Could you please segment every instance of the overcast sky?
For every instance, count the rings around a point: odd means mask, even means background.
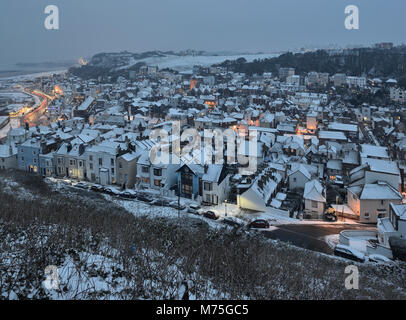
[[[58,61],[92,55],[99,52],[128,50],[134,52],[140,52],[148,50],[180,50],[189,48],[210,51],[218,51],[271,52],[313,45],[346,44],[369,44],[382,41],[403,42],[406,28],[406,0],[400,0],[198,0],[0,0],[0,63]],[[344,8],[351,4],[358,5],[360,12],[360,30],[347,31],[344,27]],[[45,15],[44,8],[50,4],[58,5],[60,13],[60,29],[56,31],[46,30],[44,26]]]

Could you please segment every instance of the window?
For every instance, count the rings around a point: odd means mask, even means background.
[[[155,186],[159,186],[160,188],[161,184],[161,180],[154,180],[154,184]]]
[[[88,165],[90,166],[90,170],[93,170],[93,164],[91,163]]]
[[[89,161],[93,161],[93,156],[91,154],[89,157]]]
[[[119,168],[122,169],[122,164],[123,163],[119,162]]]
[[[382,206],[386,203],[385,202],[384,200],[381,200],[381,204]]]
[[[293,178],[293,182],[296,182],[298,180],[295,178]]]
[[[79,166],[82,167],[83,165],[82,161],[79,161]]]
[[[313,199],[311,204],[313,209],[314,208],[318,208],[318,202],[317,201],[313,201]]]
[[[157,176],[162,176],[162,169],[158,169],[154,168],[154,175]]]
[[[111,166],[114,166],[115,162],[113,158],[111,158]]]
[[[142,166],[142,172],[145,173],[149,173],[149,167],[145,166]]]
[[[367,211],[366,213],[365,211],[364,216],[366,219],[369,219],[370,215]]]
[[[193,176],[194,175],[185,173],[186,174],[182,174],[181,179],[181,190],[183,194],[189,194],[189,195],[193,193]]]
[[[115,172],[114,174],[114,168],[111,168],[111,172],[114,176]]]
[[[207,191],[212,191],[213,187],[212,189],[212,183],[206,182],[204,182],[204,190]]]
[[[99,165],[102,166],[103,162],[102,160],[104,159],[100,158],[98,159],[99,161]]]

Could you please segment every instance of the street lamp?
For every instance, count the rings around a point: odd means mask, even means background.
[[[225,217],[227,217],[227,199],[225,199]]]

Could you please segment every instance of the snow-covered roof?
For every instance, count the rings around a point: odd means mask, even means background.
[[[361,154],[360,154],[362,158],[366,157],[385,158],[389,159],[389,156],[387,152],[387,148],[386,147],[371,145],[366,144],[362,144],[361,147]]]
[[[308,200],[311,200],[319,202],[326,202],[326,198],[324,196],[324,189],[320,182],[315,179],[310,181],[305,184],[304,194],[303,197]]]
[[[358,126],[354,124],[347,124],[335,122],[331,122],[333,123],[329,123],[328,128],[329,130],[333,130],[344,131],[352,132],[356,133],[358,130]]]
[[[294,169],[292,167],[292,170],[289,174],[289,176],[297,172],[299,172],[303,174],[306,178],[310,180],[311,179],[311,175],[307,169],[304,165],[301,164]]]
[[[400,174],[398,166],[396,162],[392,161],[377,159],[368,158],[364,158],[360,160],[362,164],[366,164],[366,162],[369,166],[371,171],[379,172],[389,174],[398,175]]]
[[[348,188],[351,192],[359,196],[361,200],[401,200],[402,196],[399,192],[387,183],[385,182],[379,182],[372,184],[365,184],[364,187],[354,187]]]
[[[390,203],[391,206],[395,214],[402,220],[406,220],[406,203],[400,204],[396,204]]]
[[[339,131],[326,131],[322,130],[321,132],[320,130],[318,137],[319,139],[334,140],[338,140],[347,141],[347,139],[344,133]]]
[[[89,96],[90,97],[87,97],[85,101],[77,108],[80,111],[84,111],[88,109],[90,105],[94,102],[95,99],[93,97]]]

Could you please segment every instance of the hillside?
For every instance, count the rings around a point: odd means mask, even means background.
[[[0,297],[7,299],[39,298],[52,299],[181,299],[187,282],[189,298],[195,299],[406,299],[406,270],[404,264],[394,267],[378,267],[374,265],[360,265],[360,289],[349,291],[344,288],[345,268],[350,262],[345,260],[301,249],[279,241],[267,240],[255,232],[222,226],[214,227],[201,218],[185,217],[177,218],[149,217],[150,209],[141,208],[139,214],[132,214],[101,195],[91,192],[49,183],[25,172],[0,171],[0,239],[1,243],[0,260]],[[59,290],[48,290],[44,288],[44,270],[49,265],[57,265],[60,277]]]
[[[268,59],[257,60],[250,62],[242,63],[238,61],[230,61],[220,64],[224,66],[228,65],[234,72],[243,72],[249,74],[268,72],[272,72],[278,74],[279,67],[292,67],[296,69],[296,74],[301,74],[313,71],[320,72],[327,72],[332,75],[336,73],[344,73],[357,76],[366,75],[373,77],[394,77],[406,80],[406,47],[401,46],[390,49],[377,49],[369,48],[351,49],[345,50],[341,53],[330,53],[324,50],[320,50],[315,52],[299,53],[286,53],[274,58]]]
[[[257,59],[263,59],[276,56],[278,54],[266,53],[253,54],[247,53],[209,53],[201,51],[193,51],[189,50],[185,52],[175,52],[169,51],[165,52],[159,51],[153,51],[141,53],[132,53],[128,52],[114,53],[100,53],[93,56],[87,65],[71,68],[70,72],[75,75],[85,79],[96,78],[99,76],[110,76],[113,78],[120,76],[128,77],[128,71],[133,70],[137,71],[140,67],[145,65],[156,66],[160,69],[169,69],[181,72],[187,72],[191,73],[194,65],[198,65],[207,67],[212,65],[221,63],[226,60],[230,61],[235,59],[242,58],[246,61],[253,61]]]

